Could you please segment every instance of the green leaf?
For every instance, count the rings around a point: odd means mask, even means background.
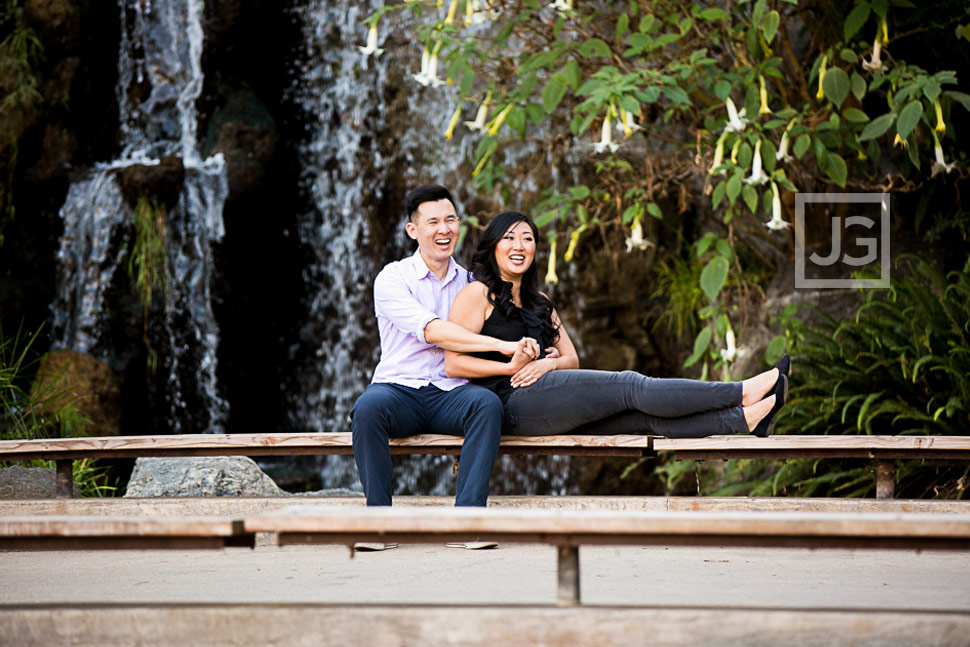
[[[921,117],[923,112],[923,107],[921,101],[917,100],[912,100],[900,111],[897,123],[897,132],[900,138],[905,140],[913,130]]]
[[[570,197],[574,200],[583,200],[590,196],[590,192],[589,188],[585,185],[578,185],[576,186],[570,187],[569,191],[570,193]]]
[[[622,13],[617,21],[615,35],[616,39],[619,40],[626,34],[629,29],[629,15],[626,13]]]
[[[757,212],[758,192],[749,184],[745,184],[742,189],[742,196],[745,203],[753,214]]]
[[[835,153],[829,152],[826,156],[826,162],[824,171],[828,177],[834,181],[839,186],[844,188],[847,177],[847,167],[843,158],[839,155]]]
[[[634,204],[627,207],[624,211],[621,218],[623,224],[629,224],[638,214],[642,213],[642,207],[638,204]]]
[[[526,114],[529,121],[536,125],[540,125],[545,119],[545,112],[542,106],[536,103],[531,103],[526,106]]]
[[[653,103],[660,97],[660,88],[656,86],[651,86],[646,88],[641,92],[635,93],[635,97],[642,103]]]
[[[840,68],[831,68],[825,72],[822,82],[823,89],[827,98],[838,107],[842,104],[848,94],[850,87],[848,76],[845,71]]]
[[[859,137],[860,142],[874,139],[879,137],[889,130],[895,119],[895,114],[888,113],[876,118],[866,125]]]
[[[847,48],[840,49],[839,57],[844,61],[851,64],[856,62],[858,58],[857,54],[851,49]]]
[[[731,88],[731,84],[727,80],[721,79],[715,84],[714,89],[714,93],[717,97],[723,101],[727,99],[730,94]]]
[[[722,180],[715,188],[712,195],[712,208],[717,208],[720,203],[723,199],[725,194],[727,183]]]
[[[717,251],[724,256],[730,260],[734,258],[734,251],[726,239],[718,238],[715,244]]]
[[[851,91],[856,98],[861,101],[866,91],[866,82],[864,78],[856,72],[853,72],[850,78],[850,85]]]
[[[871,8],[868,2],[863,1],[858,3],[848,15],[844,24],[844,38],[845,42],[849,42],[864,24],[870,15]]]
[[[765,14],[762,23],[762,27],[765,39],[769,44],[772,42],[776,34],[780,21],[780,17],[777,11],[772,10]]]
[[[728,13],[722,9],[718,8],[709,8],[700,12],[698,15],[701,19],[709,21],[719,20],[729,17]]]
[[[711,259],[704,268],[701,273],[700,282],[700,286],[710,301],[715,301],[726,280],[729,268],[729,262],[724,256],[718,255]]]
[[[693,352],[684,363],[684,368],[687,368],[701,359],[709,347],[712,335],[711,327],[705,326],[698,334],[694,342]]]
[[[861,110],[856,108],[846,108],[842,113],[846,120],[853,123],[864,123],[869,121],[869,117]]]
[[[551,114],[559,104],[565,94],[567,87],[567,80],[564,74],[560,73],[555,73],[550,78],[543,89],[542,94],[542,105],[547,114]]]
[[[811,144],[811,137],[807,134],[801,134],[796,140],[793,149],[794,155],[799,159],[804,156]]]
[[[684,89],[678,86],[665,86],[662,91],[663,95],[676,104],[683,104],[690,105],[691,103],[689,96]]]
[[[932,80],[923,87],[924,96],[931,102],[933,102],[937,100],[941,92],[940,84]]]
[[[962,105],[966,109],[970,112],[970,95],[962,92],[952,90],[948,90],[943,93],[945,94]]]
[[[647,206],[647,212],[652,216],[658,219],[662,219],[663,214],[661,210],[658,205],[654,202],[649,202]]]
[[[519,69],[519,74],[523,74],[527,72],[551,65],[558,57],[560,50],[548,50],[531,55]]]
[[[582,79],[578,63],[574,60],[570,59],[565,65],[562,72],[566,79],[568,84],[573,90],[574,92],[578,90]]]
[[[741,180],[738,174],[734,174],[727,182],[726,192],[730,203],[733,207],[741,190]]]
[[[526,114],[524,110],[518,107],[516,107],[509,112],[506,119],[506,124],[513,130],[518,133],[520,137],[525,137],[526,121]]]
[[[596,38],[592,38],[585,41],[579,48],[579,53],[586,58],[601,57],[610,57],[611,51],[608,45],[603,40]]]
[[[768,364],[774,364],[781,358],[787,347],[787,338],[783,335],[778,335],[772,339],[765,351],[765,359]]]

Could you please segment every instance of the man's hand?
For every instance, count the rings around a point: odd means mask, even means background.
[[[507,356],[515,357],[516,353],[521,353],[525,355],[530,359],[534,359],[539,356],[540,350],[538,342],[534,338],[525,337],[516,342],[500,342],[499,352]]]

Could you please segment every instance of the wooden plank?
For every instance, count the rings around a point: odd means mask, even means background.
[[[771,436],[765,439],[747,436],[716,436],[686,439],[656,438],[652,445],[655,451],[674,451],[677,459],[690,460],[753,458],[844,458],[970,460],[970,436],[840,436],[804,435],[800,436]]]
[[[482,536],[497,541],[535,541],[559,545],[577,545],[593,543],[654,545],[660,543],[687,545],[864,546],[894,548],[928,547],[970,549],[970,515],[936,514],[873,514],[770,512],[648,512],[474,509],[420,509],[370,508],[365,509],[296,507],[245,517],[245,529],[250,532],[279,532],[280,545],[291,543],[343,543],[360,540],[427,542],[446,540],[467,540]]]
[[[192,434],[161,436],[124,436],[0,441],[0,460],[21,460],[46,459],[63,460],[90,457],[119,457],[242,455],[258,456],[267,455],[352,454],[352,433],[294,433],[290,434]],[[501,439],[500,451],[508,453],[595,453],[603,455],[639,455],[650,450],[652,436],[624,435],[602,436],[506,436]],[[390,444],[393,453],[458,453],[463,443],[463,437],[427,434],[400,439],[391,439]]]
[[[204,644],[216,647],[240,647],[254,645],[316,645],[324,642],[330,647],[369,645],[397,645],[403,647],[526,647],[573,645],[663,645],[667,647],[718,647],[765,645],[808,647],[854,645],[958,647],[966,645],[970,629],[970,614],[952,611],[920,611],[893,609],[818,610],[738,607],[732,608],[677,608],[598,606],[572,607],[493,605],[485,606],[448,605],[248,604],[142,604],[88,605],[63,603],[0,606],[0,633],[9,644],[27,647],[58,645],[113,647],[125,645],[181,645]]]
[[[206,517],[178,517],[152,518],[129,516],[119,517],[97,516],[33,516],[29,517],[0,517],[0,548],[20,550],[135,548],[214,548],[232,545],[253,546],[254,535],[245,531],[242,523],[239,519]]]

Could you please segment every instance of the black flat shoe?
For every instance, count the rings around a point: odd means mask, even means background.
[[[788,378],[790,376],[791,366],[791,359],[788,353],[785,353],[776,364],[775,368],[779,369],[780,373]]]
[[[770,411],[756,426],[752,434],[759,437],[767,437],[773,432],[774,417],[786,401],[788,392],[788,378],[783,372],[779,377],[774,388],[771,392],[775,395],[776,401]]]

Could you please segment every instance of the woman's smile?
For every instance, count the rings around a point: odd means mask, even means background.
[[[496,261],[501,275],[504,279],[512,281],[518,280],[524,272],[528,270],[534,260],[536,245],[532,229],[526,221],[520,221],[506,232],[495,248]]]

